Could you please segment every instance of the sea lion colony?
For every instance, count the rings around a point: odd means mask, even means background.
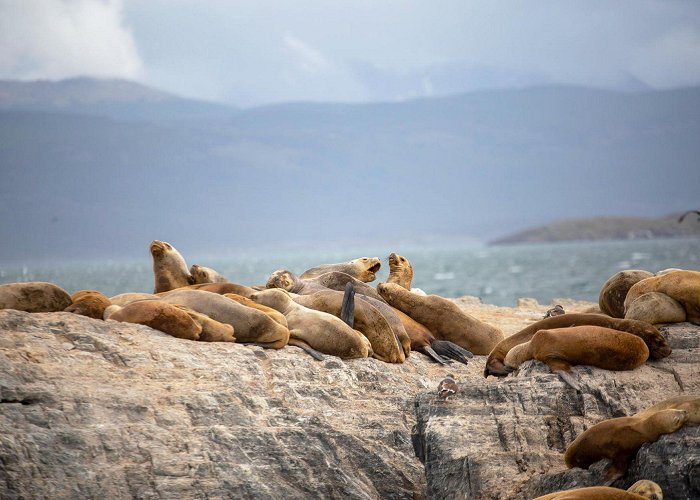
[[[560,305],[547,312],[545,318],[504,339],[503,332],[468,315],[447,298],[411,292],[413,269],[407,258],[393,253],[389,257],[390,279],[374,288],[366,283],[373,281],[381,265],[379,258],[362,257],[345,263],[319,265],[297,276],[284,268],[272,273],[265,286],[250,286],[233,283],[214,270],[197,264],[188,269],[184,257],[169,243],[155,240],[150,244],[155,282],[154,293],[128,292],[108,298],[96,290],[80,290],[72,296],[53,283],[29,282],[0,285],[0,309],[15,309],[31,312],[66,311],[95,318],[144,324],[180,339],[247,343],[278,350],[288,345],[299,346],[318,360],[329,354],[345,359],[372,357],[390,363],[402,363],[412,351],[419,351],[438,363],[466,362],[474,355],[488,355],[484,375],[507,376],[529,358],[541,361],[575,390],[581,390],[571,366],[591,365],[610,370],[633,370],[649,358],[659,359],[672,354],[668,343],[653,323],[684,321],[700,324],[700,272],[674,269],[654,273],[638,270],[621,271],[609,278],[600,289],[600,314],[567,314]],[[603,458],[612,459],[607,475],[608,483],[624,474],[640,446],[684,425],[700,423],[700,396],[683,396],[659,402],[639,414],[600,422],[579,435],[571,444],[563,457],[568,467],[586,467]],[[563,493],[555,498],[602,498],[610,493],[610,498],[640,498],[645,489],[614,492],[585,488]],[[457,383],[450,377],[452,394],[457,391]]]

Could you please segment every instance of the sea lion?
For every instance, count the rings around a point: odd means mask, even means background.
[[[346,284],[351,282],[356,293],[372,297],[379,300],[384,301],[374,288],[359,280],[345,273],[337,271],[331,271],[309,279],[301,279],[286,269],[280,269],[273,272],[268,279],[266,283],[266,288],[280,288],[292,293],[302,295],[306,295],[330,289],[344,292]]]
[[[605,486],[586,487],[560,491],[537,497],[533,500],[663,500],[662,491],[658,484],[647,480],[641,480],[636,483],[626,490]]]
[[[581,389],[570,371],[571,365],[588,365],[615,371],[631,370],[641,365],[648,359],[649,349],[642,339],[629,333],[597,326],[579,326],[537,331],[530,341],[514,346],[505,357],[506,366],[515,369],[526,360],[535,359],[546,363],[554,373],[558,373],[562,379],[576,390]]]
[[[229,282],[227,283],[206,283],[189,285],[168,291],[159,293],[158,296],[166,295],[171,292],[183,290],[197,290],[206,291],[223,295],[227,293],[232,293],[250,298],[250,295],[256,291],[254,288],[244,285]]]
[[[219,322],[207,316],[185,306],[176,305],[176,307],[187,313],[196,323],[200,325],[202,329],[198,340],[208,342],[235,342],[234,329],[232,325]]]
[[[509,372],[504,366],[503,362],[504,358],[511,348],[519,344],[529,341],[536,332],[543,329],[552,329],[583,325],[599,326],[634,334],[643,339],[648,346],[651,359],[661,359],[671,354],[671,348],[659,330],[649,323],[634,320],[620,319],[593,313],[567,313],[567,314],[551,317],[535,322],[522,330],[508,337],[496,345],[489,355],[486,364],[484,375],[506,376]]]
[[[96,319],[103,319],[104,310],[111,304],[110,299],[100,292],[95,290],[82,290],[75,293],[71,296],[72,304],[65,309],[66,312],[82,315]]]
[[[345,359],[362,358],[367,357],[371,351],[371,346],[369,340],[359,332],[351,328],[336,316],[320,311],[307,308],[293,301],[288,293],[279,289],[268,289],[254,293],[251,298],[257,302],[272,308],[284,314],[289,325],[290,339],[290,344],[301,347],[305,344],[318,351]]]
[[[158,240],[153,240],[149,246],[153,261],[153,268],[155,279],[155,293],[163,292],[184,286],[194,284],[194,280],[187,267],[185,260],[179,252],[169,243]]]
[[[629,289],[636,283],[646,278],[653,276],[653,274],[644,270],[625,270],[614,274],[603,284],[599,294],[599,306],[602,312],[612,317],[621,318],[625,318],[624,302]]]
[[[172,305],[159,300],[145,300],[129,303],[109,316],[110,320],[140,324],[145,325],[181,339],[198,340],[203,328],[184,311]]]
[[[382,361],[392,363],[402,363],[405,359],[405,354],[402,346],[398,343],[393,330],[384,315],[376,308],[368,302],[362,300],[356,295],[354,303],[353,329],[359,331],[369,340],[374,357]],[[307,308],[328,313],[340,318],[343,310],[343,303],[346,293],[333,290],[326,290],[307,295],[299,295],[292,298],[293,301]]]
[[[332,271],[339,271],[347,274],[363,282],[370,282],[376,279],[376,273],[380,270],[381,264],[380,260],[376,257],[371,258],[367,257],[362,257],[345,263],[327,264],[321,265],[304,271],[298,278],[305,279],[313,278]]]
[[[227,278],[213,269],[195,264],[193,264],[190,269],[190,273],[194,280],[194,284],[221,283],[226,283],[231,282]]]
[[[413,277],[413,269],[409,261],[404,257],[395,253],[391,253],[388,257],[390,271],[387,280],[388,283],[395,283],[410,291]]]
[[[117,311],[121,310],[124,306],[115,304],[111,304],[103,311],[103,315],[102,320],[106,320],[110,319],[111,315]],[[150,299],[146,299],[144,300],[148,300]],[[152,299],[150,300],[154,300],[156,299]],[[131,302],[135,302],[137,301],[133,301]]]
[[[656,483],[650,480],[639,480],[629,487],[627,491],[641,496],[646,499],[651,500],[663,500],[663,492],[660,486]]]
[[[139,300],[152,299],[156,299],[160,297],[154,294],[134,292],[127,292],[110,297],[110,301],[112,305],[116,305],[123,306],[131,302]]]
[[[448,340],[475,354],[488,354],[503,338],[502,332],[496,328],[480,321],[465,313],[453,302],[437,295],[419,296],[394,283],[379,283],[378,288],[379,293],[390,305],[403,312],[419,323],[428,328],[435,337],[441,340]]]
[[[636,417],[647,417],[659,411],[670,409],[684,410],[688,413],[687,423],[700,424],[700,395],[690,395],[678,396],[667,399],[655,404],[650,407],[639,412],[634,415]]]
[[[32,313],[37,312],[56,312],[65,310],[72,302],[70,295],[64,290],[55,284],[46,282],[20,282],[0,285],[0,309],[13,309]]]
[[[599,460],[606,458],[612,461],[606,472],[606,480],[608,485],[626,473],[630,461],[635,457],[638,450],[644,443],[656,441],[661,435],[677,431],[686,421],[688,416],[686,411],[670,409],[657,412],[647,417],[622,417],[605,420],[589,428],[577,437],[567,448],[564,455],[565,464],[570,468],[577,467],[585,469]]]
[[[186,289],[173,292],[162,296],[160,300],[176,305],[186,306],[215,320],[233,326],[237,343],[252,343],[267,348],[279,349],[285,346],[289,338],[289,330],[284,327],[262,312],[243,305],[216,293],[199,290],[190,290]]]
[[[247,297],[232,293],[227,293],[222,295],[247,307],[251,307],[260,311],[268,315],[275,321],[286,328],[288,328],[288,324],[286,319],[283,314],[276,310],[258,303]]]
[[[630,289],[625,300],[625,308],[630,307],[633,301],[643,294],[650,292],[659,292],[665,294],[679,302],[684,308],[686,312],[687,320],[692,323],[700,325],[700,271],[681,270],[667,273],[660,276],[650,277],[635,283]]]
[[[682,322],[686,320],[686,312],[683,306],[679,302],[665,294],[657,292],[650,292],[641,295],[631,302],[625,313],[625,319],[632,319],[644,321],[653,324]]]

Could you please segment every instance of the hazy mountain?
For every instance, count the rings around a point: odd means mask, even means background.
[[[656,92],[622,93],[570,87],[555,87],[479,92],[444,98],[360,105],[295,103],[240,110],[171,97],[143,87],[124,84],[131,92],[110,94],[103,82],[78,80],[85,90],[72,90],[75,84],[41,82],[41,93],[27,83],[5,84],[18,90],[3,93],[0,115],[0,160],[3,181],[0,185],[0,259],[14,259],[47,256],[143,255],[150,239],[166,239],[182,250],[224,251],[256,244],[286,245],[302,241],[423,239],[429,236],[493,238],[554,219],[610,215],[651,217],[700,207],[700,140],[700,87]]]

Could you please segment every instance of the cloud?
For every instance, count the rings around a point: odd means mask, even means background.
[[[0,0],[0,78],[17,79],[37,79],[41,78],[58,79],[82,75],[136,79],[142,74],[143,64],[131,33],[123,24],[123,2],[119,0]]]

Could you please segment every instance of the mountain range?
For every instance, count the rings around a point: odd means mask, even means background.
[[[470,237],[484,241],[554,220],[611,215],[653,217],[700,207],[700,87],[626,93],[579,87],[558,86],[476,92],[448,97],[368,104],[288,103],[246,109],[182,98],[128,81],[81,78],[56,82],[0,81],[0,239],[0,260],[141,256],[152,239],[168,240],[183,251],[222,253],[263,245],[275,248],[306,242],[317,246],[333,241],[405,241]]]

